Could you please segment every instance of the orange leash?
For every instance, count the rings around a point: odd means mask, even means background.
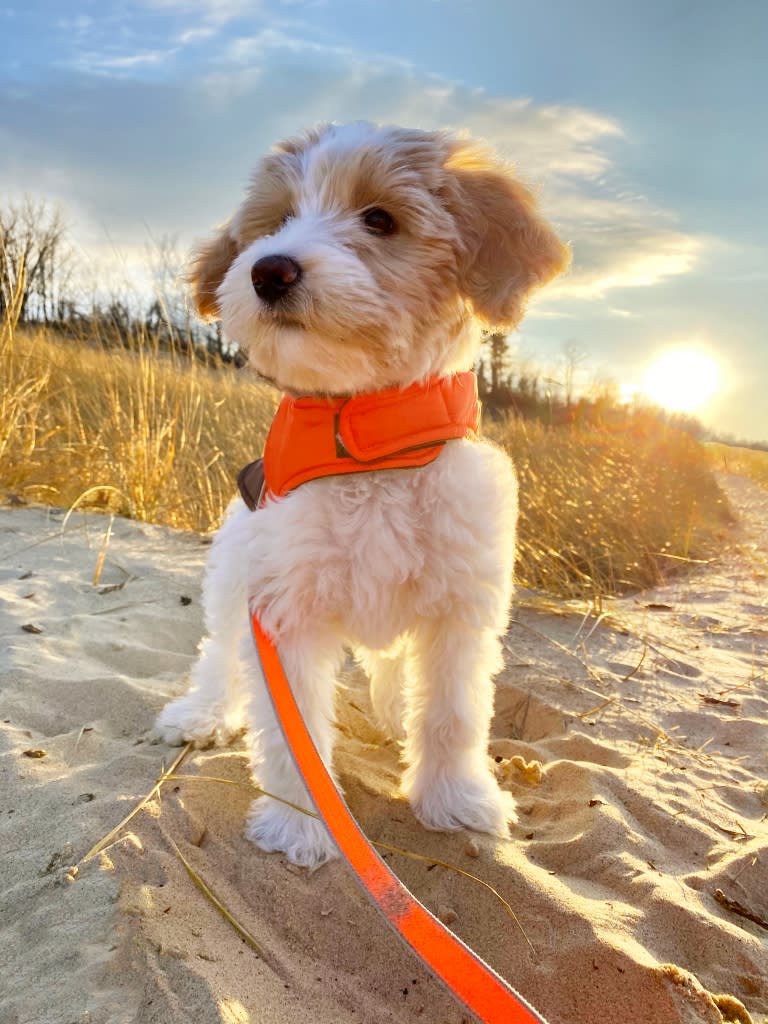
[[[485,1024],[546,1024],[543,1018],[490,967],[425,908],[391,871],[370,845],[350,812],[318,753],[293,695],[274,644],[264,631],[255,612],[251,612],[252,631],[267,687],[279,722],[297,768],[324,824],[370,898],[401,937],[460,1001]]]

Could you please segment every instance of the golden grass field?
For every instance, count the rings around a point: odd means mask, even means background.
[[[237,470],[260,453],[277,398],[275,391],[230,368],[211,369],[187,355],[159,352],[147,343],[128,351],[63,340],[43,331],[16,330],[7,322],[0,333],[0,493],[6,500],[92,508],[189,530],[214,530],[234,492]],[[601,596],[658,583],[669,572],[712,555],[721,543],[730,512],[713,476],[707,451],[689,436],[648,417],[621,430],[569,430],[514,419],[486,424],[486,435],[506,449],[517,464],[522,484],[518,583],[562,596],[599,600]]]
[[[714,442],[707,442],[705,446],[715,468],[727,472],[735,473],[749,477],[762,486],[768,486],[768,452]]]

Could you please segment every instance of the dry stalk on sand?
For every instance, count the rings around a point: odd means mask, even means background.
[[[127,825],[155,796],[159,796],[162,786],[168,781],[191,782],[205,782],[222,785],[233,785],[260,796],[277,800],[310,817],[317,817],[316,813],[268,792],[252,783],[245,784],[232,780],[213,776],[180,774],[176,771],[192,748],[192,744],[187,744],[167,769],[163,768],[151,789],[118,824],[88,850],[75,867],[70,868],[66,878],[72,882],[79,876],[79,868],[110,848]],[[494,897],[515,923],[533,953],[535,951],[517,916],[507,900],[490,884],[473,873],[451,863],[383,842],[371,841],[375,848],[443,868],[482,886]],[[224,918],[250,946],[260,953],[261,947],[255,938],[216,895],[208,884],[183,854],[174,840],[169,836],[169,843],[194,884]]]

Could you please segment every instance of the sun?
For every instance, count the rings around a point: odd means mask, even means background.
[[[721,388],[721,370],[716,360],[701,350],[682,348],[666,350],[649,367],[645,375],[642,388],[643,393],[653,402],[672,412],[692,413],[702,408]]]

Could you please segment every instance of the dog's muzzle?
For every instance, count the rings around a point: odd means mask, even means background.
[[[273,255],[261,258],[251,267],[251,278],[255,292],[264,302],[271,306],[286,295],[299,281],[302,275],[302,270],[300,266],[293,258],[282,255]]]

